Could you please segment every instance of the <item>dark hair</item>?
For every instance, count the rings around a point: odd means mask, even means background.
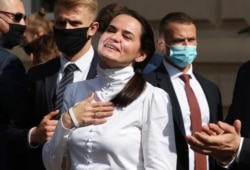
[[[49,35],[42,35],[42,36],[30,43],[28,46],[30,49],[30,51],[27,51],[25,52],[29,54],[32,53],[34,54],[34,59],[33,63],[34,65],[37,64],[45,63],[47,61],[51,59],[59,56],[59,52],[55,42],[53,38]]]
[[[108,25],[115,15],[121,11],[129,9],[124,5],[119,3],[112,3],[110,4],[109,4],[102,8],[99,12],[97,16],[96,20],[99,24],[98,32],[103,33],[106,29]]]
[[[153,31],[150,25],[146,19],[135,11],[130,9],[125,11],[121,11],[115,16],[123,14],[128,15],[134,18],[139,21],[141,25],[142,31],[140,39],[141,45],[140,50],[145,52],[147,56],[145,60],[139,63],[136,63],[133,65],[135,72],[134,76],[132,77],[122,90],[121,92],[120,92],[111,100],[116,107],[124,107],[128,105],[133,102],[136,98],[138,98],[145,88],[146,82],[143,77],[141,73],[142,70],[146,65],[152,56],[155,51],[155,47],[154,36]]]
[[[159,29],[159,33],[160,35],[163,34],[170,33],[171,30],[170,29],[168,26],[169,26],[169,23],[173,23],[174,21],[174,23],[187,24],[195,24],[193,19],[188,15],[186,13],[180,12],[173,12],[168,14],[163,18],[162,19],[160,23]]]

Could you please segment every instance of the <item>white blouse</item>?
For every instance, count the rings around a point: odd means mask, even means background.
[[[65,128],[60,120],[57,126],[54,134],[51,140],[45,143],[43,150],[43,159],[45,166],[48,170],[57,170],[61,169],[62,158],[66,155],[70,161],[70,170],[134,170],[176,170],[176,151],[173,120],[171,104],[168,94],[164,91],[147,83],[145,90],[136,100],[126,107],[121,109],[115,108],[112,116],[108,118],[106,124],[96,125],[92,125],[70,129]],[[71,85],[66,89],[62,113],[66,111],[76,103],[81,101],[89,96],[93,91],[97,94],[94,102],[103,101],[109,101],[121,90],[134,74],[133,67],[128,67],[121,69],[108,69],[104,70],[98,67],[98,75],[95,79],[78,82]]]

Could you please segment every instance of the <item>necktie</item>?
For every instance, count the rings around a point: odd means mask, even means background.
[[[195,95],[191,87],[189,82],[190,76],[187,74],[183,74],[179,77],[184,81],[185,85],[185,89],[188,100],[189,105],[191,113],[190,117],[191,119],[192,133],[194,133],[196,131],[200,131],[201,129],[202,122],[201,121],[201,115],[199,105]],[[195,153],[195,170],[206,170],[207,168],[205,155],[200,154],[196,152]]]
[[[60,82],[59,87],[57,93],[55,105],[55,109],[61,109],[63,101],[64,96],[64,92],[68,84],[72,83],[73,82],[73,78],[74,72],[75,71],[78,69],[76,65],[74,64],[70,64],[65,68],[64,73],[64,74]]]

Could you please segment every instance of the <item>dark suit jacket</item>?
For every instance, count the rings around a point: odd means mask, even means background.
[[[156,70],[144,76],[146,80],[153,85],[163,89],[169,94],[172,106],[173,115],[174,123],[175,135],[177,154],[177,170],[188,170],[189,165],[188,150],[188,145],[185,138],[186,134],[185,133],[184,125],[181,111],[177,97],[170,79],[170,77],[163,64],[163,62]],[[209,106],[210,114],[210,122],[215,122],[219,120],[222,120],[223,116],[222,112],[221,97],[220,92],[216,85],[198,74],[194,73],[196,77],[204,91]],[[214,170],[216,165],[217,168],[216,162],[210,159],[209,164],[210,170]]]
[[[250,156],[250,61],[245,62],[240,68],[238,72],[234,89],[233,97],[231,106],[230,107],[229,112],[226,118],[226,122],[233,124],[233,121],[237,119],[241,120],[242,125],[241,130],[241,134],[244,138],[245,137],[241,151],[239,159],[239,164],[234,164],[231,169],[238,170],[249,170],[250,168],[250,162],[249,160]]]
[[[3,167],[6,162],[6,160],[2,159],[7,157],[6,153],[7,154],[9,152],[4,145],[4,134],[8,124],[10,120],[19,110],[22,105],[21,103],[23,99],[22,96],[26,94],[27,93],[26,88],[26,72],[24,67],[19,58],[12,54],[6,50],[1,46],[0,47],[0,169],[6,169]],[[6,150],[5,154],[3,153],[4,149]]]
[[[30,104],[31,109],[29,114],[31,115],[27,117],[20,124],[24,123],[29,128],[24,129],[20,129],[14,125],[9,129],[8,136],[12,145],[15,144],[18,150],[23,149],[23,152],[27,152],[28,157],[26,161],[27,165],[26,170],[40,170],[45,169],[43,165],[42,158],[42,146],[36,149],[30,149],[27,144],[28,144],[27,138],[30,128],[38,125],[45,115],[54,110],[54,104],[56,85],[57,80],[60,67],[60,61],[59,57],[51,60],[44,64],[36,66],[30,69],[27,74],[28,78],[28,83],[30,98],[31,99]],[[95,77],[97,73],[96,68],[99,62],[99,58],[96,52],[91,64],[91,67],[87,76],[87,80]],[[18,140],[18,144],[12,142],[17,142]]]

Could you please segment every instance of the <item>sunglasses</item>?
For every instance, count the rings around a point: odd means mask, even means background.
[[[22,18],[23,19],[25,20],[26,16],[24,14],[17,12],[18,13],[13,13],[4,11],[0,11],[0,13],[7,14],[7,15],[11,15],[13,17],[11,19],[15,21],[16,22],[20,22]]]

